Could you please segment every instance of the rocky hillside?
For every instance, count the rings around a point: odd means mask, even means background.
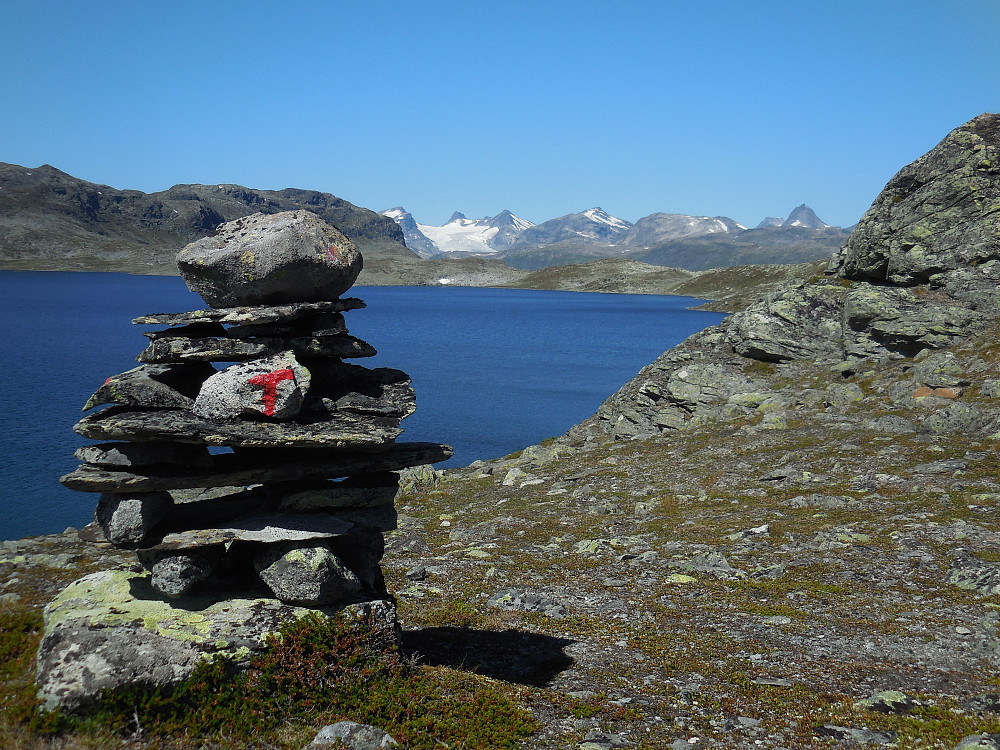
[[[80,180],[45,164],[34,169],[0,162],[0,268],[29,268],[49,270],[105,270],[175,274],[174,256],[181,247],[215,230],[221,223],[257,212],[269,214],[303,208],[319,215],[350,237],[364,253],[405,257],[414,255],[404,247],[402,230],[392,220],[327,193],[290,188],[277,191],[255,190],[236,185],[176,185],[165,191],[148,194],[134,190],[121,190]]]
[[[1000,429],[1000,235],[1000,115],[987,114],[961,127],[890,181],[825,274],[796,280],[662,355],[569,433],[514,455],[443,472],[415,472],[397,501],[400,528],[389,536],[384,567],[403,620],[403,650],[429,669],[450,670],[455,685],[471,679],[498,686],[532,714],[539,726],[522,747],[583,750],[713,748],[788,750],[889,746],[903,749],[994,750],[1000,746],[1000,484],[996,443]],[[69,534],[2,545],[0,572],[6,606],[35,607],[58,579],[108,553]]]

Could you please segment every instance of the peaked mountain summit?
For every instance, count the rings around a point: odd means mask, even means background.
[[[783,227],[803,227],[813,229],[824,229],[830,226],[821,220],[812,209],[804,204],[801,204],[793,210],[782,224]]]

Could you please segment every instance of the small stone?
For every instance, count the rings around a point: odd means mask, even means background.
[[[954,750],[1000,750],[1000,734],[991,734],[983,733],[981,734],[966,736],[955,746]]]
[[[352,241],[311,211],[298,210],[269,215],[255,214],[222,224],[212,235],[189,244],[177,256],[178,266],[188,288],[201,295],[211,307],[223,307],[334,300],[352,286],[362,268],[362,258]]]
[[[830,724],[825,724],[816,728],[815,733],[819,736],[833,738],[837,740],[871,744],[886,745],[895,744],[898,737],[897,733],[892,731],[876,731],[846,727]]]
[[[228,367],[207,379],[202,386],[194,403],[193,410],[196,415],[210,419],[229,419],[262,415],[279,419],[287,419],[299,414],[310,385],[310,372],[297,361],[291,350],[282,354]]]
[[[108,541],[116,545],[139,544],[155,525],[165,518],[173,506],[173,498],[166,492],[142,492],[128,494],[102,493],[95,514],[95,519],[102,529]]]
[[[410,570],[406,571],[405,576],[408,579],[414,581],[421,581],[427,579],[427,572],[426,568],[422,566],[419,566]]]
[[[350,750],[378,750],[399,745],[389,734],[382,730],[372,726],[349,721],[341,721],[335,724],[326,726],[321,729],[305,750],[324,750],[325,748],[346,747]]]
[[[162,556],[150,566],[150,583],[153,589],[167,597],[176,598],[183,596],[196,584],[208,578],[218,564],[220,554],[193,553]]]
[[[362,585],[356,575],[326,546],[292,545],[274,545],[256,558],[254,564],[263,581],[281,602],[313,606],[341,601],[360,591]]]

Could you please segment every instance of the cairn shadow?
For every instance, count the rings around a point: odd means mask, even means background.
[[[405,654],[431,666],[443,666],[468,670],[492,678],[520,684],[543,687],[559,674],[571,666],[575,661],[563,651],[576,641],[516,630],[484,631],[458,627],[430,627],[417,630],[403,631],[401,648]]]

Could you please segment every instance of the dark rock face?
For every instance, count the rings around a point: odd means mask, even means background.
[[[1000,219],[1000,114],[986,113],[954,130],[931,151],[903,169],[889,182],[849,237],[842,253],[840,274],[845,278],[903,285],[925,283],[933,275],[1000,259],[1000,233],[996,230]]]
[[[396,471],[449,458],[450,447],[438,444],[396,444],[401,421],[416,409],[409,377],[399,370],[346,365],[343,358],[374,355],[373,347],[348,335],[343,312],[365,306],[360,300],[335,298],[349,288],[361,267],[361,256],[333,229],[311,214],[256,216],[229,226],[217,237],[181,254],[188,260],[187,280],[214,303],[232,306],[183,313],[145,315],[134,322],[169,326],[147,334],[150,345],[138,358],[151,363],[108,379],[86,406],[113,405],[83,419],[73,428],[86,438],[121,441],[88,446],[76,453],[85,463],[60,480],[71,489],[102,493],[90,533],[134,551],[149,575],[139,577],[112,573],[75,582],[48,609],[37,677],[48,705],[75,709],[92,699],[97,690],[129,683],[166,684],[183,678],[198,660],[260,652],[266,634],[283,621],[306,613],[290,605],[302,605],[336,617],[373,612],[390,635],[397,630],[380,563],[385,547],[384,534],[398,526],[394,500],[400,484]],[[235,362],[218,372],[209,362]],[[211,453],[208,445],[231,450]]]
[[[268,304],[289,300],[288,291],[294,290],[294,301],[307,302],[335,299],[351,287],[361,270],[361,254],[349,239],[314,214],[306,211],[293,211],[270,215],[257,214],[223,224],[212,235],[190,244],[178,254],[178,266],[188,287],[200,294],[212,307],[225,307]]]

